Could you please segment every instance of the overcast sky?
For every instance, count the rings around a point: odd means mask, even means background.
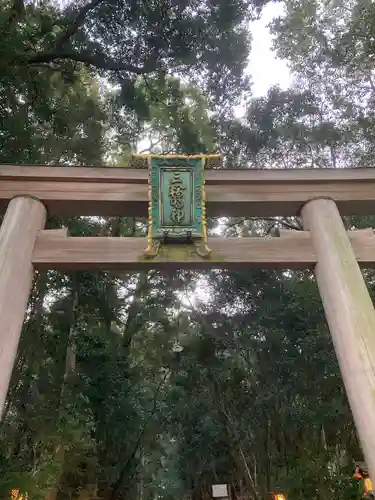
[[[277,84],[284,88],[288,88],[291,83],[291,76],[285,61],[276,58],[272,50],[272,39],[269,30],[267,26],[272,19],[278,16],[282,13],[282,7],[280,3],[275,4],[271,3],[264,8],[261,19],[252,23],[251,30],[253,38],[251,55],[248,69],[253,81],[253,94],[255,98],[266,94],[270,87]]]

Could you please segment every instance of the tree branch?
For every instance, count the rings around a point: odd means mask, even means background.
[[[242,224],[249,220],[254,221],[265,221],[273,223],[273,225],[278,224],[288,229],[295,230],[301,230],[302,228],[300,225],[294,224],[285,219],[280,219],[272,217],[246,217],[242,219],[225,225],[225,229],[229,229]]]
[[[77,32],[84,22],[87,14],[101,3],[104,1],[102,0],[92,0],[81,8],[73,21],[68,25],[67,29],[56,42],[56,52],[60,51],[64,46],[67,41]]]
[[[164,135],[154,142],[151,142],[149,146],[150,147],[148,147],[137,153],[138,154],[144,154],[149,152],[152,153],[154,148],[160,144],[163,140],[167,138],[167,134],[164,134]]]
[[[106,70],[127,71],[136,74],[141,75],[146,73],[150,73],[156,70],[156,64],[155,60],[146,62],[144,66],[141,67],[113,60],[101,54],[93,55],[87,52],[79,53],[67,50],[66,51],[50,52],[46,52],[30,56],[27,54],[20,55],[18,58],[20,62],[24,62],[27,64],[31,64],[50,63],[59,60],[65,59],[81,63],[101,69]]]

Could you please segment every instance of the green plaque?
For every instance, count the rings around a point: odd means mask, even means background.
[[[145,252],[145,256],[150,258],[154,257],[159,253],[160,245],[193,245],[196,252],[202,257],[209,257],[211,252],[207,245],[205,194],[204,167],[212,159],[216,161],[219,155],[202,156],[167,156],[149,155],[148,162],[150,171],[149,186],[148,246]]]

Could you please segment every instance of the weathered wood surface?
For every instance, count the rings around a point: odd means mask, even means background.
[[[44,230],[37,237],[32,259],[36,269],[111,269],[122,270],[186,268],[204,269],[215,268],[235,269],[258,268],[277,268],[298,269],[313,268],[317,259],[309,232],[281,231],[281,237],[265,238],[210,238],[209,245],[214,252],[213,260],[204,260],[194,254],[187,255],[183,247],[173,255],[175,262],[168,262],[160,256],[151,260],[144,260],[141,255],[147,244],[146,238],[77,237],[68,237],[65,230]],[[375,267],[375,238],[372,229],[350,232],[349,236],[360,265],[364,267]]]
[[[371,477],[375,478],[375,314],[374,307],[357,262],[358,252],[363,250],[354,247],[354,251],[334,201],[321,199],[309,203],[302,209],[302,217],[305,228],[310,231],[318,262],[315,271],[316,277],[348,398],[361,444]],[[374,254],[373,236],[369,234],[367,248],[371,247]],[[367,240],[365,235],[362,241]]]
[[[16,354],[34,272],[31,260],[31,256],[38,231],[44,226],[46,215],[45,207],[39,201],[29,198],[15,198],[10,203],[0,230],[0,421],[3,412],[6,396]]]
[[[226,169],[206,170],[207,184],[227,185],[228,181],[232,184],[241,184],[245,182],[285,182],[296,181],[309,182],[345,181],[350,182],[358,180],[375,180],[375,168],[337,169],[328,168],[324,169],[302,168],[304,169]],[[77,180],[91,182],[118,182],[148,184],[148,170],[116,167],[77,166],[19,165],[8,165],[0,164],[0,180],[18,179],[43,181],[42,180],[73,181]]]
[[[320,197],[328,197],[336,201],[342,215],[367,214],[375,214],[375,168],[364,169],[328,169],[212,170],[206,171],[207,197],[207,216],[251,216],[296,215],[306,201]],[[0,209],[6,207],[7,202],[14,196],[22,194],[39,197],[45,204],[50,214],[61,215],[102,215],[147,216],[147,193],[148,171],[135,169],[102,167],[63,167],[2,165],[0,169]]]

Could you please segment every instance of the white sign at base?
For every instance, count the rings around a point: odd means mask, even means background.
[[[228,496],[228,485],[226,484],[218,484],[212,486],[212,493],[214,498],[227,498]]]

